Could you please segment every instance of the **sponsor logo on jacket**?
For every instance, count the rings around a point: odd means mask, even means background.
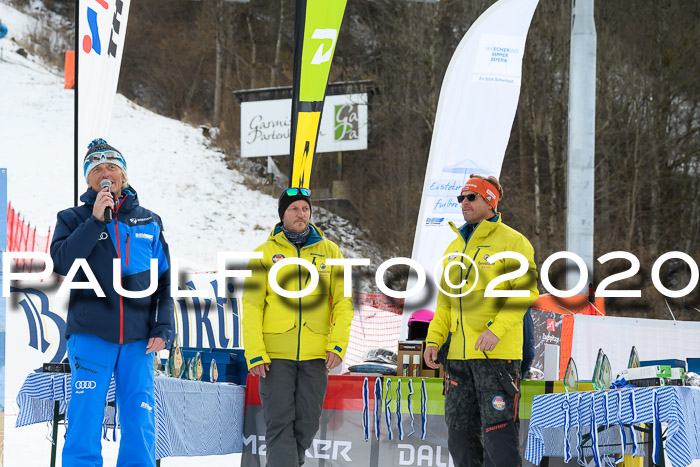
[[[485,431],[488,433],[489,432],[504,428],[509,425],[507,424],[509,423],[503,423],[489,427],[487,427]]]
[[[91,373],[96,374],[99,372],[95,370],[80,364],[79,360],[76,358],[74,358],[75,366],[76,370],[83,370]]]
[[[501,396],[497,396],[493,398],[492,403],[493,407],[497,410],[502,411],[504,410],[506,406],[504,398]]]
[[[83,380],[82,381],[78,381],[74,382],[76,391],[74,392],[77,394],[82,394],[87,390],[91,390],[96,388],[96,381]]]

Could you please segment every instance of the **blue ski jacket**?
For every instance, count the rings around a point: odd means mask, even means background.
[[[85,258],[106,297],[98,297],[93,289],[71,289],[68,311],[66,337],[78,333],[95,335],[109,342],[120,344],[125,344],[152,337],[159,337],[169,342],[174,327],[173,299],[170,294],[170,271],[169,250],[162,233],[163,229],[160,217],[151,211],[140,206],[136,192],[130,187],[122,191],[124,196],[120,199],[110,224],[100,221],[92,215],[93,206],[98,192],[90,189],[81,196],[82,205],[59,212],[50,250],[55,272],[62,275],[67,275],[76,259]],[[121,285],[123,289],[133,292],[146,290],[150,284],[150,259],[158,259],[158,283],[154,294],[144,298],[129,298],[119,295],[113,288],[113,261],[117,257],[121,262]],[[87,282],[87,276],[83,268],[79,268],[72,282]]]

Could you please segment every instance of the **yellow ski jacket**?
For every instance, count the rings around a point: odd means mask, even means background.
[[[500,339],[495,349],[488,353],[489,358],[522,360],[523,332],[523,318],[530,305],[538,296],[536,266],[534,262],[534,250],[530,243],[523,235],[501,222],[501,214],[490,219],[481,221],[469,234],[470,227],[467,223],[458,229],[450,221],[450,226],[458,235],[445,251],[443,270],[450,263],[458,263],[451,266],[449,272],[450,285],[442,275],[435,315],[429,326],[426,345],[440,347],[447,340],[448,332],[452,334],[449,352],[447,358],[460,360],[485,358],[483,352],[474,350],[477,338],[488,328]],[[523,266],[517,259],[509,258],[497,259],[493,265],[487,260],[491,256],[508,251],[519,253],[527,259]],[[489,297],[485,295],[502,293],[504,291],[523,291],[528,297]],[[463,294],[473,287],[469,293],[461,297],[450,297],[443,292],[455,295]],[[490,293],[486,287],[494,288]]]
[[[311,232],[306,244],[299,250],[289,242],[278,223],[267,240],[255,250],[263,253],[263,259],[250,259],[248,267],[253,275],[245,280],[243,295],[242,328],[246,360],[249,369],[261,363],[270,363],[270,358],[296,360],[325,359],[327,351],[335,353],[342,359],[347,349],[353,312],[352,297],[344,297],[343,267],[326,265],[328,258],[343,258],[339,247],[331,241],[324,238],[323,233],[314,225],[310,223]],[[285,298],[273,290],[268,279],[269,272],[273,265],[284,258],[303,258],[314,265],[319,275],[319,283],[310,294],[300,298]],[[278,272],[276,280],[280,287],[290,292],[300,291],[307,287],[311,279],[311,274],[304,266],[293,264],[282,267]]]

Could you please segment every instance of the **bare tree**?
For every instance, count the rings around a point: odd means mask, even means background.
[[[626,249],[639,257],[643,271],[616,286],[642,289],[642,298],[609,300],[612,313],[667,317],[665,299],[651,283],[650,268],[664,251],[682,251],[699,260],[700,210],[700,86],[695,48],[700,39],[700,6],[694,2],[644,0],[631,7],[625,2],[597,2],[595,12],[598,41],[596,130],[595,255]],[[496,0],[442,0],[436,4],[388,0],[363,0],[348,2],[331,71],[331,81],[369,80],[375,85],[370,104],[369,150],[344,155],[344,176],[362,225],[368,228],[374,240],[385,248],[387,255],[410,255],[440,89],[451,56],[470,25]],[[239,138],[238,107],[231,90],[290,85],[293,55],[294,3],[290,0],[226,4],[221,14],[221,0],[201,2],[143,0],[132,4],[120,86],[121,92],[162,113],[191,121],[220,121],[222,132],[218,142],[236,159]],[[503,217],[533,240],[538,264],[553,252],[564,249],[569,44],[571,5],[566,2],[540,2],[533,18],[525,50],[521,96],[501,174],[506,191]],[[661,268],[661,280],[668,287],[682,288],[689,281],[689,267],[680,260],[671,260]],[[333,181],[338,168],[331,157],[320,154],[312,183],[320,187]],[[698,291],[683,299],[669,300],[679,319],[698,319]],[[619,262],[597,267],[595,281],[629,266]]]

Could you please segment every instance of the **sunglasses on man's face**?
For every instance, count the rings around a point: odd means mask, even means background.
[[[106,151],[102,152],[96,152],[86,156],[84,163],[88,163],[104,161],[118,161],[123,159],[120,153],[113,151]]]
[[[289,196],[295,196],[299,194],[300,193],[304,196],[310,196],[310,190],[306,188],[290,188],[286,190],[286,194]]]
[[[466,195],[461,195],[457,196],[458,202],[461,204],[465,199],[470,202],[470,203],[475,201],[479,195],[474,193],[470,193]]]

